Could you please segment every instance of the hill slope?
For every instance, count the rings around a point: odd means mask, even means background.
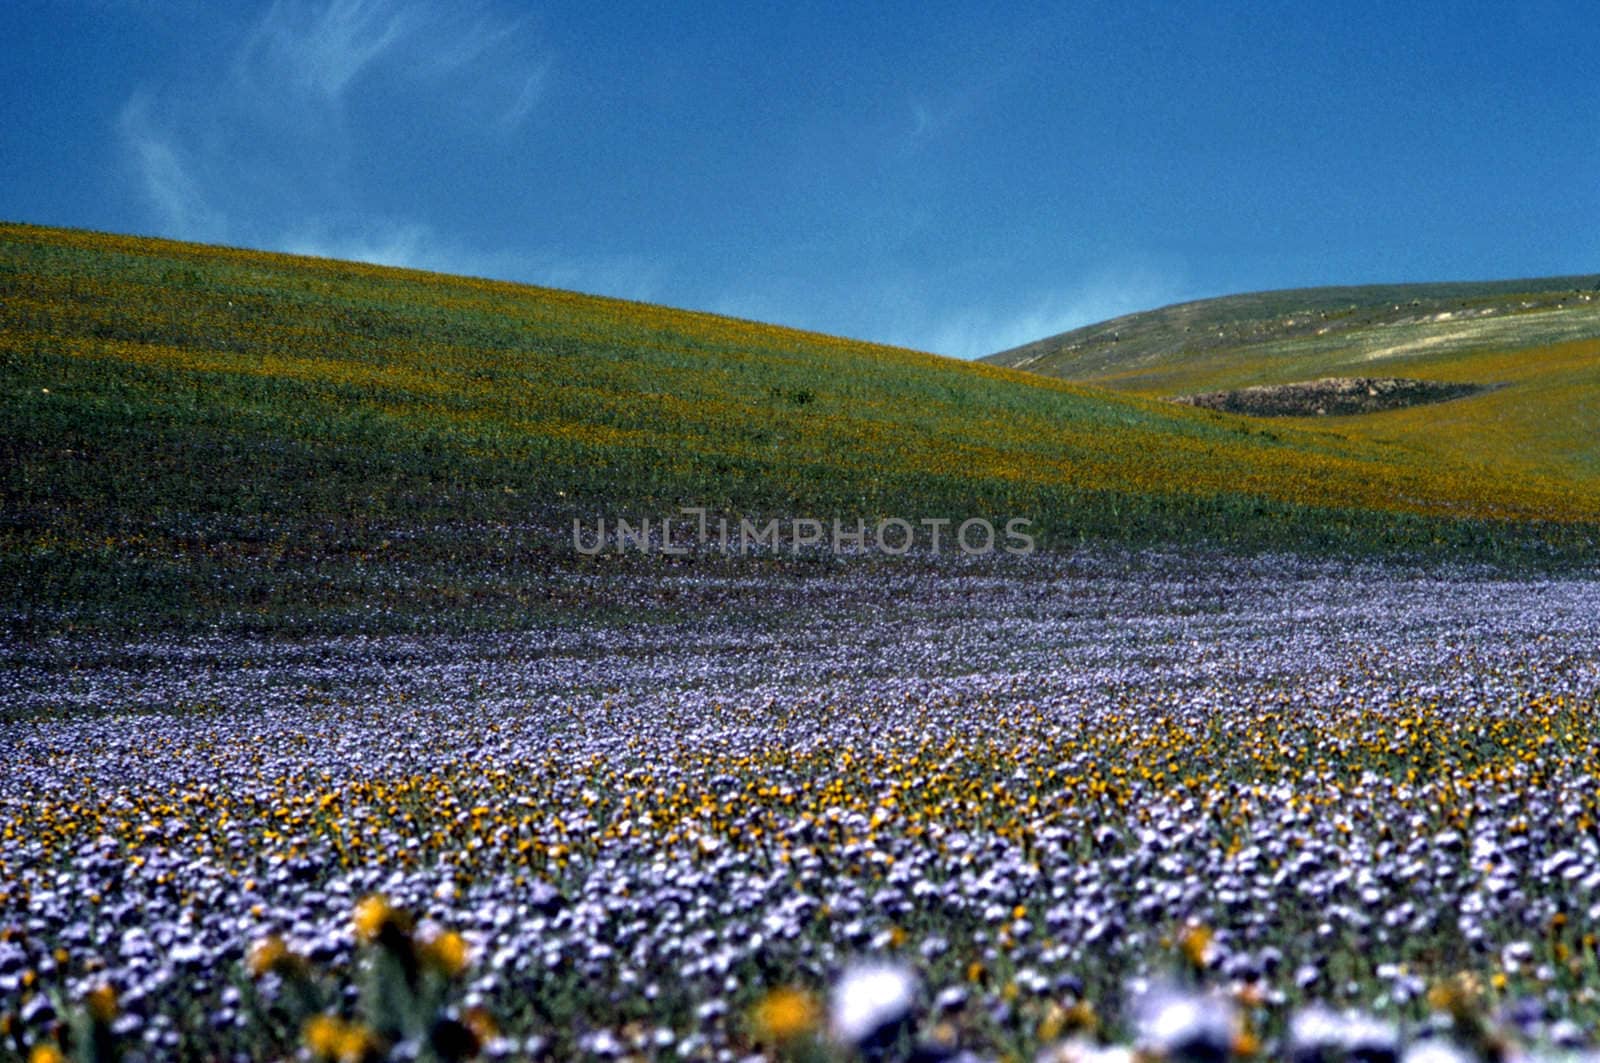
[[[1240,295],[1182,304],[1116,319],[991,355],[986,362],[1153,398],[1211,395],[1255,387],[1305,384],[1324,378],[1396,378],[1437,383],[1442,393],[1472,391],[1441,405],[1419,405],[1324,420],[1311,416],[1299,422],[1369,441],[1397,442],[1444,462],[1463,462],[1497,470],[1507,482],[1529,476],[1552,477],[1574,492],[1589,493],[1600,476],[1600,442],[1593,431],[1600,413],[1600,276],[1516,281],[1310,289]],[[1243,405],[1211,400],[1225,409]]]
[[[580,556],[571,545],[571,519],[657,514],[683,503],[737,516],[1031,518],[1043,543],[1199,541],[1230,548],[1499,549],[1531,541],[1588,542],[1600,499],[1534,475],[1505,486],[1492,468],[1436,461],[1407,447],[1246,421],[934,356],[700,314],[496,282],[143,239],[0,225],[0,575],[7,621],[33,631],[94,624],[382,624],[469,614],[470,623],[500,623],[589,601],[584,581],[635,562]]]

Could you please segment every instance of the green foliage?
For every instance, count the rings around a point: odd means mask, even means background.
[[[570,546],[574,518],[662,516],[685,504],[750,518],[1029,517],[1041,547],[1066,550],[1083,543],[1450,557],[1544,565],[1584,558],[1599,509],[1533,477],[1509,490],[1469,468],[1438,467],[1401,448],[1185,411],[910,352],[712,317],[512,285],[144,240],[8,226],[0,229],[0,567],[6,625],[23,634],[80,629],[404,630],[556,623],[584,610],[671,608],[576,591],[596,575],[646,571],[660,559],[581,558]],[[701,558],[710,571],[736,562]]]

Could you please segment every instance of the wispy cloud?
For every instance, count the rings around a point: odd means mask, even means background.
[[[184,146],[151,114],[152,102],[148,95],[138,94],[127,102],[119,117],[118,130],[131,157],[141,194],[155,213],[164,231],[198,240],[214,241],[226,239],[228,226],[225,218],[213,207],[193,170],[193,161],[186,158]]]
[[[532,111],[542,95],[549,70],[548,65],[540,65],[527,75],[516,97],[497,120],[497,126],[504,132],[509,132],[520,126]]]
[[[430,221],[373,211],[369,191],[360,186],[358,163],[374,132],[357,125],[355,115],[374,113],[373,102],[405,122],[408,134],[425,143],[433,121],[456,149],[499,153],[539,104],[551,65],[524,16],[505,15],[488,4],[467,5],[428,0],[275,0],[246,31],[220,69],[195,71],[192,82],[149,86],[128,100],[117,124],[131,186],[146,205],[153,228],[162,235],[350,257],[384,263],[534,280],[518,272],[539,262],[492,249],[481,253],[438,238]]]
[[[707,306],[714,312],[833,333],[966,359],[977,358],[1072,329],[1197,296],[1180,270],[1128,265],[1107,266],[1052,290],[987,305],[955,298],[938,301],[920,276],[881,278],[872,284],[844,281],[824,295],[811,286],[776,281],[725,295]]]
[[[640,257],[621,255],[576,256],[532,251],[484,251],[444,235],[425,223],[369,220],[354,225],[316,218],[306,220],[284,234],[277,248],[287,253],[396,266],[462,275],[513,280],[550,287],[599,292],[618,297],[646,301],[658,298],[668,277],[660,265]]]
[[[270,93],[278,101],[286,90],[337,107],[369,80],[419,84],[449,80],[452,98],[469,108],[484,105],[501,114],[528,113],[529,85],[541,82],[544,68],[525,18],[498,17],[473,6],[404,0],[275,0],[250,32],[236,59],[232,75],[237,84]]]
[[[1004,350],[1073,329],[1194,297],[1181,279],[1143,270],[1108,270],[1007,308],[968,308],[946,313],[925,325],[909,327],[904,343],[917,348],[961,358],[974,358]]]
[[[333,0],[319,5],[276,0],[255,27],[239,57],[236,72],[247,80],[270,76],[300,92],[332,101],[340,100],[353,81],[398,44],[414,36],[423,20],[418,9],[380,0]]]

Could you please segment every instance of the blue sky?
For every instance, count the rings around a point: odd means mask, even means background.
[[[217,4],[178,0],[20,0],[0,5],[1,218],[363,259],[511,279],[702,309],[970,357],[1133,310],[1232,291],[1321,284],[1527,276],[1600,271],[1600,48],[1592,3],[1158,3],[954,4],[535,4],[366,0]]]

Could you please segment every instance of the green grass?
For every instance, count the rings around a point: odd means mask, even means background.
[[[1154,399],[1304,382],[1331,376],[1384,376],[1483,386],[1482,393],[1442,405],[1302,422],[1351,438],[1405,446],[1445,464],[1465,463],[1493,469],[1508,483],[1529,476],[1552,478],[1574,494],[1590,493],[1600,475],[1600,445],[1593,430],[1600,407],[1600,276],[1463,284],[1311,289],[1241,295],[1172,306],[1081,329],[990,356],[987,362]]]
[[[1326,287],[1248,293],[1177,304],[1112,319],[989,355],[984,361],[1064,379],[1118,381],[1164,380],[1169,372],[1185,379],[1195,366],[1231,367],[1247,356],[1261,377],[1247,383],[1278,383],[1301,379],[1329,363],[1369,361],[1378,352],[1532,347],[1593,337],[1600,326],[1600,275],[1502,281]]]
[[[663,558],[582,558],[570,547],[571,520],[660,514],[686,504],[749,517],[1029,517],[1044,546],[1186,544],[1234,551],[1298,550],[1522,560],[1583,559],[1600,515],[1600,497],[1533,474],[1508,487],[1483,463],[1443,461],[1410,445],[1233,419],[996,368],[764,325],[530,287],[351,264],[16,225],[0,226],[0,573],[7,624],[30,635],[71,628],[424,629],[558,622],[588,610],[631,615],[688,608],[639,592]],[[763,561],[811,572],[820,561]],[[755,563],[701,559],[708,571]]]

